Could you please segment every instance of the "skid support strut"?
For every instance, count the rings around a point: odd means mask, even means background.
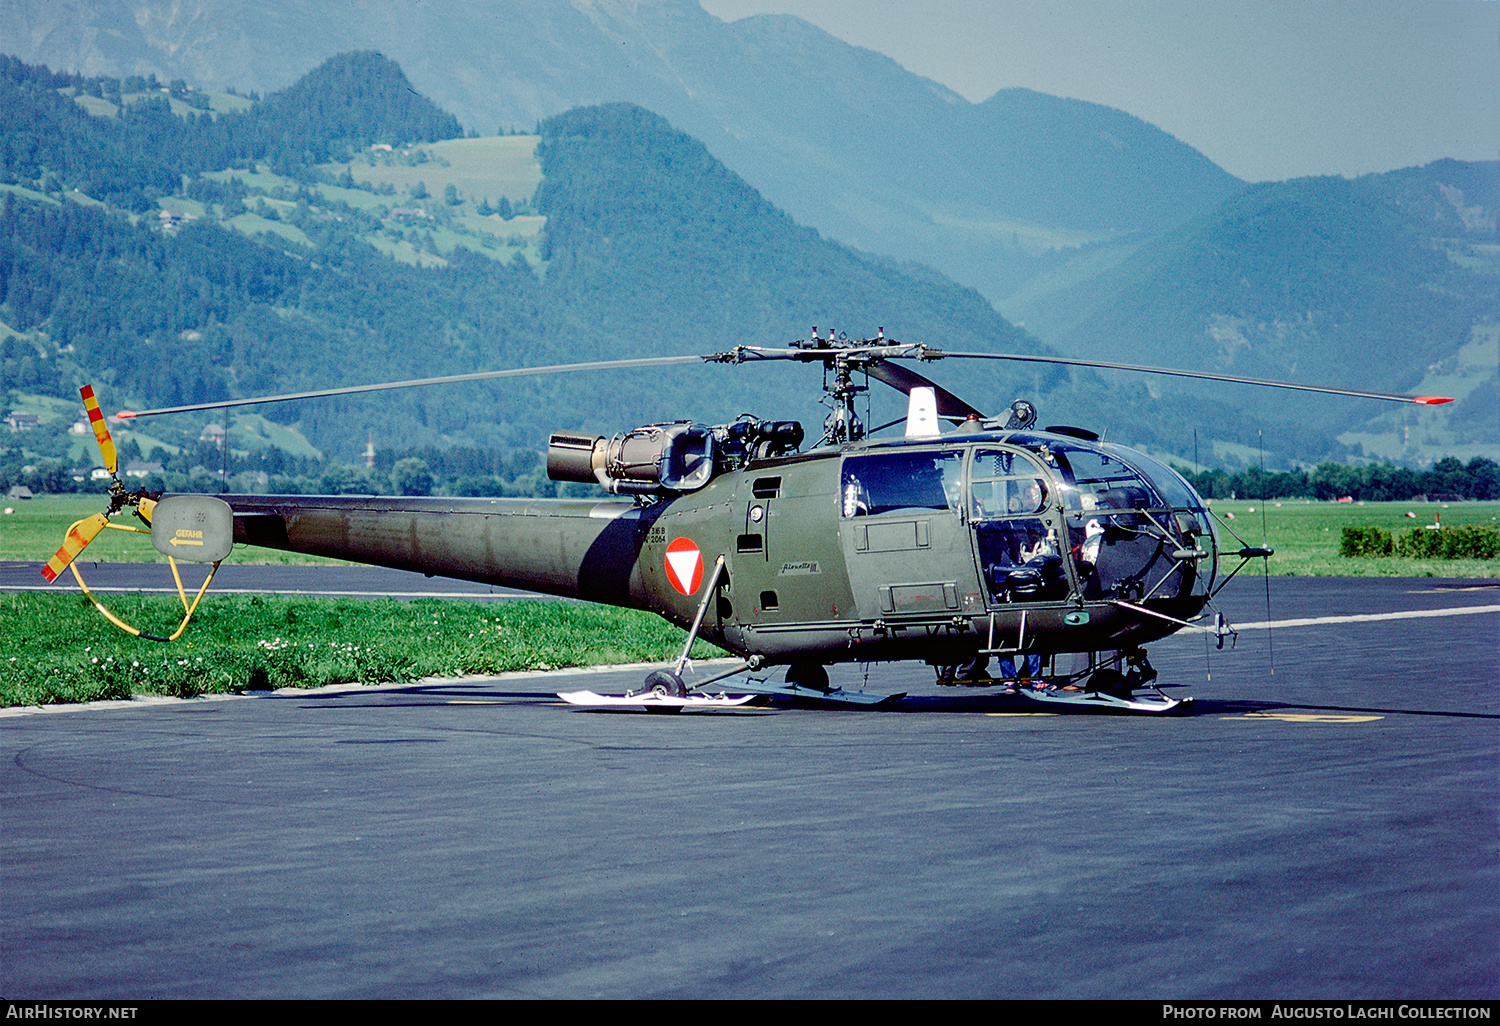
[[[709,605],[716,596],[718,582],[725,564],[725,558],[721,553],[716,560],[713,568],[705,584],[703,597],[697,610],[682,651],[676,662],[673,672],[680,677],[687,664],[691,646],[696,639]]]

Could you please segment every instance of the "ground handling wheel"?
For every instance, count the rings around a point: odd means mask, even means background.
[[[669,697],[684,698],[687,694],[687,689],[681,677],[669,671],[655,671],[645,679],[644,689],[659,697]]]

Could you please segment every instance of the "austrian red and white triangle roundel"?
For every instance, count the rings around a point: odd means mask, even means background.
[[[668,580],[677,591],[686,596],[691,596],[698,590],[702,582],[703,572],[703,561],[701,552],[694,542],[686,537],[679,537],[668,544],[665,555],[665,567]]]

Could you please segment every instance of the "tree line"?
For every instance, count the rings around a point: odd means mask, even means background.
[[[1323,462],[1310,471],[1268,472],[1256,467],[1235,473],[1219,470],[1192,471],[1185,467],[1175,466],[1206,499],[1228,499],[1307,498],[1328,501],[1349,498],[1358,501],[1403,501],[1425,496],[1454,496],[1471,500],[1500,500],[1500,464],[1485,457],[1474,457],[1466,464],[1451,456],[1440,459],[1429,469],[1417,470],[1384,463],[1357,465]]]
[[[217,491],[222,474],[233,491],[298,494],[357,494],[550,497],[559,494],[559,486],[547,478],[541,453],[527,448],[425,447],[378,450],[373,468],[294,456],[273,448],[224,455],[218,446],[203,441],[173,454],[158,450],[150,457],[163,468],[146,481],[147,486],[190,491]],[[1427,470],[1414,470],[1385,463],[1361,466],[1324,462],[1311,471],[1265,472],[1257,468],[1236,473],[1176,467],[1206,499],[1246,499],[1303,498],[1332,502],[1345,497],[1360,501],[1406,501],[1426,496],[1483,501],[1500,500],[1500,463],[1478,456],[1465,463],[1447,456]],[[61,459],[26,460],[20,448],[0,449],[0,492],[21,484],[39,493],[96,492],[96,482],[74,480],[80,470]],[[142,457],[133,440],[117,440],[121,467]]]

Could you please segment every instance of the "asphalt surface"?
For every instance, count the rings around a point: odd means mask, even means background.
[[[737,713],[658,715],[577,711],[557,702],[556,690],[622,691],[641,681],[643,669],[484,678],[212,700],[140,702],[0,717],[0,993],[9,999],[231,997],[730,997],[1495,998],[1500,991],[1500,699],[1500,590],[1493,581],[1273,579],[1270,616],[1260,580],[1233,583],[1224,603],[1241,632],[1233,652],[1183,634],[1152,647],[1153,663],[1197,700],[1181,717],[1062,716],[1022,698],[936,688],[925,666],[841,667],[834,681],[912,695],[888,710],[771,709]],[[1427,616],[1348,621],[1413,610]]]

